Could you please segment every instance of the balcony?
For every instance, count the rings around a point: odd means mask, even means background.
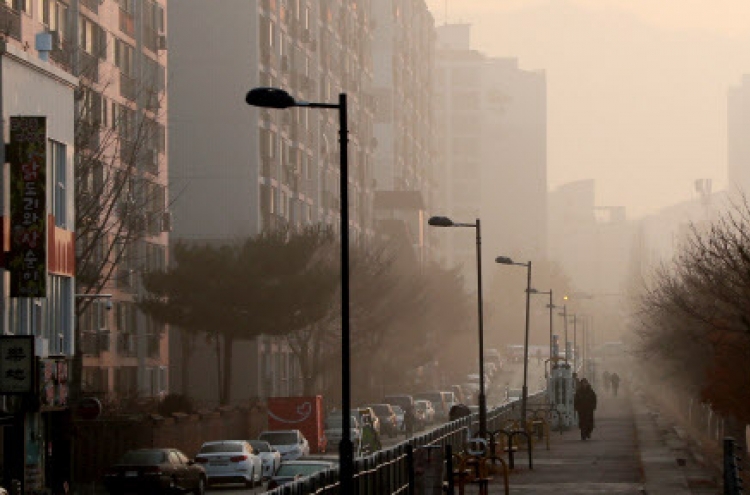
[[[120,95],[132,101],[136,101],[136,80],[133,78],[123,73],[120,73]]]
[[[124,357],[137,357],[137,340],[136,335],[129,333],[125,333],[117,335],[117,352],[119,356]]]
[[[82,332],[82,339],[81,341],[82,351],[84,355],[95,356],[99,356],[102,352],[106,352],[110,351],[110,335],[109,331],[103,330],[98,331],[86,331]]]
[[[97,83],[99,82],[99,61],[98,57],[92,55],[82,50],[79,53],[79,58],[81,71],[81,75],[87,78],[92,82]],[[64,41],[62,44],[63,46],[63,52],[70,43]],[[71,49],[68,59],[72,56],[72,51]]]
[[[21,17],[20,12],[15,11],[4,3],[0,3],[0,28],[9,36],[17,40],[21,41]]]

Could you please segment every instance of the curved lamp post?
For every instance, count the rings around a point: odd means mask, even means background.
[[[354,456],[351,435],[351,401],[350,352],[349,279],[348,177],[348,135],[347,112],[347,94],[340,93],[338,104],[298,101],[286,91],[278,88],[260,87],[248,91],[245,100],[248,105],[266,108],[284,109],[295,107],[337,109],[339,115],[340,161],[341,273],[342,362],[341,364],[342,380],[342,439],[339,445],[340,479],[341,493],[354,493],[353,484]]]
[[[504,256],[498,256],[495,261],[500,264],[509,265],[522,266],[527,268],[526,308],[525,323],[524,351],[523,374],[522,399],[521,418],[522,428],[526,431],[526,417],[528,392],[527,388],[528,366],[529,329],[530,323],[530,296],[532,292],[531,284],[532,262],[522,263],[516,263],[511,258]]]
[[[436,227],[470,227],[476,229],[477,267],[478,295],[478,321],[479,343],[479,378],[480,382],[479,399],[479,433],[480,437],[485,438],[487,433],[487,416],[484,371],[484,355],[483,332],[483,306],[481,268],[481,229],[480,220],[478,217],[475,223],[455,223],[450,218],[443,216],[433,216],[428,221],[428,225]]]

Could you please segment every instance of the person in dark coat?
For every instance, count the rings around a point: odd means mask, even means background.
[[[611,375],[610,379],[614,396],[617,396],[620,380],[619,375],[615,372]]]
[[[594,427],[594,414],[597,404],[597,399],[596,394],[586,378],[582,378],[575,393],[574,400],[574,407],[578,415],[579,421],[579,426],[581,433],[581,439],[584,440],[590,438]]]

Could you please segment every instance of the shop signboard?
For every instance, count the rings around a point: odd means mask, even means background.
[[[11,276],[10,297],[46,297],[47,261],[47,221],[46,202],[47,148],[47,128],[46,117],[34,116],[10,116],[10,143],[8,147],[8,161],[10,165],[10,252],[7,266]]]
[[[25,335],[21,336],[13,335],[2,335],[0,339],[0,394],[35,394],[35,369],[34,336]]]

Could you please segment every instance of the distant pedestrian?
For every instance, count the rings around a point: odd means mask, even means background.
[[[404,412],[404,425],[405,437],[408,438],[412,436],[414,432],[417,420],[415,408],[412,404],[408,404]]]
[[[597,404],[597,399],[596,394],[586,378],[582,378],[574,396],[574,408],[578,415],[579,422],[579,426],[581,433],[581,439],[585,440],[590,438],[594,427],[594,414]]]
[[[610,378],[613,392],[614,396],[617,396],[620,379],[618,374],[615,371],[611,376]]]
[[[605,391],[605,392],[609,393],[611,382],[611,376],[609,372],[608,371],[604,371],[603,376],[603,380]]]

